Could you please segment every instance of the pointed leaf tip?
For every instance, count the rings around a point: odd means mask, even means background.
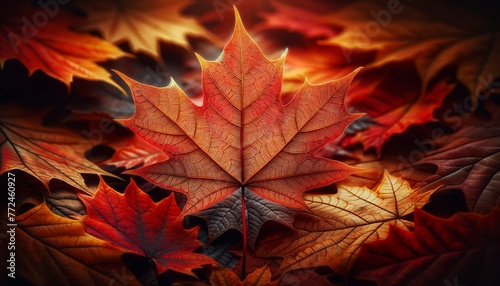
[[[239,12],[236,6],[237,5],[233,5],[233,8],[235,16],[235,26],[238,25],[244,26],[243,25],[242,20]]]
[[[237,8],[233,4],[233,7],[235,15],[235,21],[233,33],[233,38],[237,33],[238,30],[239,32],[240,33],[246,35],[250,38],[251,38],[246,29],[244,25],[239,12]],[[253,39],[252,40],[253,42]]]

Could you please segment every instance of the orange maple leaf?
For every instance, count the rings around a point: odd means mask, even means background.
[[[110,43],[93,36],[73,32],[68,28],[74,21],[65,11],[59,11],[52,16],[40,8],[38,10],[22,1],[15,3],[11,1],[8,6],[0,10],[0,55],[0,69],[6,61],[12,59],[16,59],[26,66],[30,75],[37,70],[41,70],[48,75],[65,83],[69,90],[74,77],[86,79],[103,81],[124,92],[122,88],[111,79],[110,73],[95,63],[119,58],[128,55],[117,47]],[[42,16],[46,21],[39,22]]]
[[[338,33],[337,29],[325,24],[321,16],[326,12],[331,11],[339,3],[331,2],[310,1],[306,3],[297,1],[271,1],[274,11],[261,13],[262,20],[263,21],[253,28],[257,30],[274,29],[282,29],[303,34],[305,37],[314,39],[328,37],[334,37]]]
[[[307,82],[289,102],[283,103],[280,93],[284,56],[274,60],[268,60],[245,30],[237,12],[234,33],[219,59],[212,62],[199,58],[203,71],[203,102],[201,106],[195,105],[174,82],[162,89],[142,84],[121,75],[132,91],[137,110],[132,118],[121,121],[147,142],[163,150],[170,158],[166,161],[129,172],[143,177],[155,184],[187,194],[189,200],[183,210],[183,214],[191,214],[211,206],[239,190],[249,191],[272,202],[289,207],[306,208],[301,194],[306,190],[330,184],[354,173],[356,169],[339,162],[315,156],[315,152],[327,143],[340,135],[349,124],[359,116],[348,113],[343,105],[344,94],[356,71],[343,78],[316,86]]]

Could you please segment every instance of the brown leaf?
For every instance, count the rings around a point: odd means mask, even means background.
[[[457,132],[451,135],[445,135],[434,140],[428,139],[422,141],[422,145],[430,151],[424,158],[416,163],[430,163],[439,166],[436,174],[428,176],[423,182],[422,191],[436,188],[440,190],[459,189],[463,191],[469,210],[480,213],[486,213],[500,201],[500,124],[500,112],[497,111],[491,120],[471,120]],[[464,119],[457,117],[446,117],[447,121],[453,122],[455,126],[462,123]]]

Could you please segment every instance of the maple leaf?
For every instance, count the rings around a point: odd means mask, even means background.
[[[373,191],[367,188],[351,186],[338,186],[338,194],[314,195],[306,195],[304,198],[312,212],[305,211],[296,215],[294,225],[298,231],[290,235],[280,235],[270,236],[262,240],[257,248],[257,254],[269,257],[275,256],[284,257],[283,262],[278,273],[282,273],[290,270],[320,266],[328,266],[340,273],[346,273],[353,264],[361,245],[386,236],[391,225],[407,228],[412,226],[412,222],[407,220],[406,216],[413,212],[414,208],[423,206],[427,202],[431,192],[420,194],[415,193],[405,181],[392,176],[386,172],[378,187]]]
[[[158,0],[139,2],[132,0],[123,0],[119,1],[107,0],[97,0],[95,1],[78,1],[76,5],[88,13],[88,18],[80,24],[80,29],[91,30],[97,30],[102,32],[105,39],[115,43],[126,41],[130,46],[133,52],[144,52],[156,58],[160,58],[158,40],[162,40],[180,45],[185,48],[189,48],[189,43],[186,36],[191,35],[207,38],[217,42],[216,38],[195,20],[183,16],[181,12],[190,2],[178,0],[174,1],[164,1]]]
[[[357,170],[339,162],[313,156],[318,149],[341,134],[348,124],[359,116],[347,112],[343,105],[344,94],[355,72],[341,79],[320,85],[312,85],[306,81],[303,86],[291,100],[285,104],[281,103],[280,90],[284,56],[271,61],[266,58],[244,29],[237,11],[234,33],[219,59],[212,62],[199,58],[203,71],[203,104],[199,106],[194,104],[174,82],[162,89],[142,84],[121,75],[132,91],[137,110],[133,117],[122,122],[147,142],[163,150],[170,157],[167,161],[127,172],[140,176],[161,187],[186,193],[189,199],[182,214],[192,214],[212,206],[240,190],[245,190],[274,203],[294,208],[306,208],[301,194],[307,190],[332,183],[353,173]],[[245,206],[245,196],[241,196],[242,205]]]
[[[69,89],[74,77],[90,80],[104,81],[125,93],[123,89],[111,79],[110,73],[95,63],[119,58],[128,55],[117,47],[94,36],[72,32],[68,27],[75,21],[64,11],[58,11],[52,19],[44,10],[37,10],[24,1],[10,2],[8,7],[1,9],[0,16],[0,28],[2,32],[0,38],[0,69],[8,59],[16,59],[26,66],[30,75],[36,70],[40,70],[52,77],[63,82]],[[46,17],[47,21],[44,25],[35,25],[31,22],[39,23],[40,12]]]
[[[394,5],[387,11],[388,2],[375,0],[357,2],[340,9],[325,19],[325,23],[339,24],[345,27],[341,35],[322,42],[326,44],[333,44],[342,46],[349,49],[370,50],[378,50],[377,59],[366,68],[378,67],[391,62],[397,62],[409,59],[415,60],[416,65],[423,84],[423,92],[425,92],[430,81],[447,66],[457,66],[457,78],[468,87],[470,93],[476,95],[483,86],[481,79],[490,81],[500,75],[499,63],[500,59],[500,35],[497,23],[496,15],[488,15],[483,12],[479,15],[475,13],[473,7],[450,6],[443,3],[432,3],[416,2]],[[471,21],[464,22],[464,17]]]
[[[410,126],[428,123],[436,120],[433,112],[440,107],[448,94],[454,89],[455,85],[440,81],[427,92],[423,93],[419,91],[419,84],[415,81],[416,75],[411,72],[412,68],[402,66],[392,71],[387,72],[379,70],[367,73],[359,80],[353,82],[350,88],[349,96],[346,100],[350,106],[361,112],[367,113],[373,123],[369,125],[367,129],[358,132],[353,136],[346,136],[340,146],[349,146],[361,142],[366,150],[373,147],[379,155],[385,142],[395,135],[404,133]]]
[[[453,285],[452,281],[457,281],[459,285],[496,285],[500,280],[497,263],[500,252],[500,229],[497,227],[500,221],[500,210],[497,206],[486,215],[481,215],[470,213],[457,213],[449,219],[438,218],[419,210],[415,210],[415,228],[413,232],[394,227],[391,228],[386,239],[366,244],[362,246],[355,268],[359,278],[377,281],[377,285],[442,285]]]
[[[103,165],[113,165],[117,167],[123,167],[126,169],[128,169],[142,165],[150,165],[157,162],[161,162],[166,160],[169,158],[163,152],[152,146],[135,136],[127,140],[123,140],[119,142],[113,142],[113,147],[118,148],[111,158],[101,163]]]
[[[201,267],[202,265],[215,263],[212,259],[204,255],[192,253],[203,244],[197,240],[198,227],[187,230],[183,228],[182,221],[179,217],[180,211],[172,195],[155,204],[148,195],[138,188],[133,179],[126,189],[124,194],[120,194],[111,188],[101,179],[98,189],[93,197],[80,196],[87,209],[87,215],[84,220],[85,230],[90,234],[126,251],[148,257],[155,261],[157,272],[162,273],[170,269],[193,276],[192,269]]]
[[[124,252],[112,247],[107,243],[86,233],[81,221],[60,217],[51,212],[47,205],[43,203],[16,217],[17,226],[15,230],[16,243],[21,251],[16,251],[16,261],[17,279],[22,278],[32,285],[49,285],[57,281],[57,285],[72,285],[76,282],[83,285],[106,285],[113,283],[124,285],[139,285],[134,276],[129,273],[120,258]],[[8,230],[15,229],[8,226]]]
[[[43,113],[38,110],[22,109],[16,106],[4,105],[0,110],[0,156],[1,160],[0,173],[16,169],[21,170],[37,178],[49,189],[49,180],[58,179],[87,193],[93,192],[85,184],[81,173],[97,174],[115,177],[115,176],[101,169],[85,158],[83,153],[92,147],[92,143],[63,128],[42,126],[40,123]]]
[[[452,135],[446,135],[433,140],[427,139],[422,141],[422,145],[429,151],[423,159],[416,163],[420,164],[429,163],[439,166],[436,174],[431,175],[423,180],[422,192],[436,187],[441,190],[462,189],[469,210],[480,213],[486,213],[500,201],[500,147],[498,143],[500,139],[500,112],[497,111],[489,121],[481,120],[473,120]],[[454,125],[462,124],[462,119],[458,117],[445,117],[446,121],[455,123]]]
[[[263,267],[258,269],[248,275],[243,281],[240,280],[237,274],[232,271],[228,269],[222,268],[218,268],[214,267],[211,274],[210,281],[211,285],[218,286],[231,286],[235,285],[244,286],[269,286],[278,285],[278,281],[271,282],[271,278],[272,276],[268,266]]]

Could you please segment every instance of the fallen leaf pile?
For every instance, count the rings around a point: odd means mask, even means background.
[[[498,260],[500,253],[500,118],[498,94],[500,90],[500,33],[494,1],[424,3],[420,1],[294,1],[274,0],[104,1],[14,1],[2,4],[0,26],[0,173],[6,190],[1,215],[0,253],[15,260],[1,270],[7,285],[445,285],[499,285]]]

